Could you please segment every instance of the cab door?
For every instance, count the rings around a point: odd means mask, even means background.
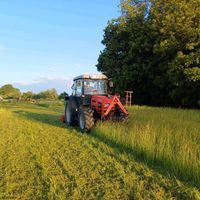
[[[78,113],[81,102],[81,97],[83,93],[83,80],[79,79],[81,80],[78,80],[74,81],[72,88],[72,95],[70,99],[69,99],[72,111],[73,114],[74,112],[74,116],[78,119]]]

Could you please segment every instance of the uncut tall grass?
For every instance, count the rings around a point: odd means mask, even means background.
[[[128,122],[121,123],[109,122],[98,123],[95,129],[94,134],[106,142],[112,145],[120,147],[121,150],[128,151],[130,155],[134,156],[138,159],[146,163],[162,169],[168,174],[171,174],[188,182],[190,182],[200,187],[200,111],[196,110],[187,110],[164,108],[158,108],[133,106],[129,108],[130,117]]]

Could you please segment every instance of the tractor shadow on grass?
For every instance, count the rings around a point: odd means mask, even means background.
[[[110,147],[115,150],[117,156],[113,155],[117,160],[119,159],[117,155],[121,154],[125,154],[129,156],[130,159],[143,164],[154,171],[156,171],[162,175],[171,179],[172,178],[176,177],[180,180],[185,184],[189,186],[196,187],[198,188],[198,183],[193,182],[191,177],[186,178],[182,175],[177,175],[178,171],[177,173],[172,170],[173,164],[176,164],[170,161],[165,159],[164,162],[160,159],[151,157],[147,157],[147,152],[144,150],[132,146],[128,146],[124,144],[118,142],[113,139],[110,138],[104,134],[94,129],[88,136],[94,139],[98,142],[102,142],[106,145]],[[75,129],[75,130],[79,131],[78,126],[72,127],[67,126],[66,124],[61,122],[59,119],[60,115],[58,114],[54,114],[38,113],[22,110],[18,110],[20,111],[15,111],[15,113],[22,117],[26,118],[26,119],[38,122],[57,127],[66,129],[71,130]]]
[[[60,128],[66,128],[64,129],[68,128],[65,123],[64,123],[59,120],[60,116],[59,114],[53,114],[41,113],[37,113],[23,110],[19,110],[14,112],[21,117],[23,117],[29,120],[30,120],[42,123],[53,126],[56,126]]]

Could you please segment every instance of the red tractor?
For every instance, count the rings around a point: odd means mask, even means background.
[[[89,132],[93,126],[95,121],[99,119],[103,120],[106,119],[113,119],[122,120],[128,118],[128,112],[121,103],[119,95],[109,95],[108,92],[109,88],[113,86],[113,83],[104,75],[82,75],[74,78],[73,82],[72,91],[73,89],[72,95],[66,97],[64,120],[68,125],[74,125],[79,124],[80,130],[83,132]]]

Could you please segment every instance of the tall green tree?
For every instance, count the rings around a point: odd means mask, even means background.
[[[150,21],[151,25],[154,29],[157,34],[157,39],[154,46],[154,51],[161,59],[159,64],[163,67],[164,63],[167,67],[167,76],[170,81],[171,87],[169,92],[170,98],[173,103],[177,105],[190,106],[198,106],[200,98],[200,60],[199,62],[200,54],[200,0],[189,0],[191,1],[183,0],[165,0],[159,1],[154,1],[152,5]]]
[[[98,60],[97,69],[102,72],[113,78],[114,82],[117,84],[118,90],[133,90],[136,103],[156,105],[165,105],[188,106],[192,107],[199,106],[200,96],[200,66],[199,62],[200,54],[200,9],[200,0],[145,0],[123,0],[121,3],[121,16],[117,19],[110,21],[104,31],[104,38],[102,42],[106,47],[101,53]]]

